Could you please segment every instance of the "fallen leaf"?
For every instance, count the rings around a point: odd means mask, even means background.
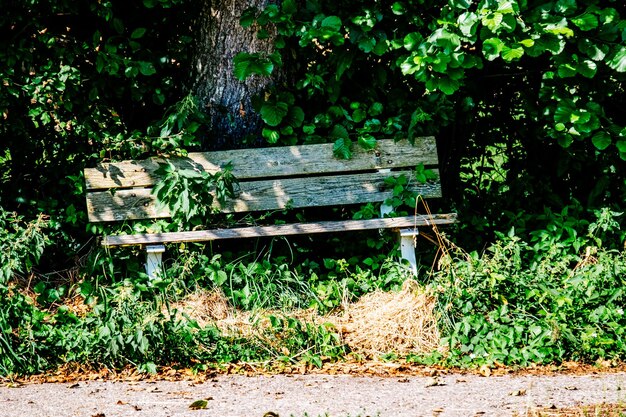
[[[510,392],[509,395],[514,396],[525,396],[526,394],[526,389],[518,389],[520,390],[515,390]]]
[[[489,377],[491,374],[491,368],[487,365],[482,365],[479,370],[480,374],[486,377]]]
[[[264,417],[278,417],[280,416],[276,413],[271,411],[266,412],[263,416]]]
[[[118,400],[116,404],[119,405],[126,405],[127,403],[121,400]]]
[[[446,384],[442,382],[439,377],[432,377],[431,379],[430,377],[425,386],[426,388],[436,386],[442,386]]]
[[[208,404],[208,402],[206,399],[203,399],[192,402],[189,406],[190,409],[195,410],[206,409]]]
[[[79,383],[75,383],[71,385],[68,388],[72,389],[77,388],[81,387],[80,386],[80,384]]]
[[[565,386],[567,387],[563,387],[567,390],[571,390],[572,391],[577,390],[579,389],[575,386]]]

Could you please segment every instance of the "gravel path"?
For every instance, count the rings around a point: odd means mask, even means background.
[[[270,410],[283,417],[317,417],[326,413],[333,417],[349,417],[488,416],[510,416],[516,413],[522,417],[537,407],[560,407],[607,402],[623,404],[626,400],[626,373],[576,376],[572,375],[540,376],[497,376],[487,377],[453,374],[436,377],[413,376],[403,377],[380,377],[337,375],[284,375],[248,377],[244,376],[222,375],[198,384],[189,381],[167,382],[132,382],[96,381],[69,383],[28,384],[17,387],[0,386],[0,416],[56,417],[61,416],[111,417],[122,416],[171,417],[178,416],[261,417]],[[193,410],[189,407],[195,400],[207,399],[206,409]]]

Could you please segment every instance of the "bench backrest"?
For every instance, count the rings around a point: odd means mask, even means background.
[[[414,167],[421,164],[436,171],[438,161],[435,141],[433,137],[416,138],[413,145],[407,141],[379,140],[375,150],[355,149],[353,156],[350,160],[337,159],[333,154],[333,144],[322,144],[195,153],[190,153],[187,157],[168,159],[177,167],[202,169],[214,174],[230,162],[233,168],[232,173],[239,182],[240,192],[237,198],[228,201],[220,210],[224,212],[240,212],[352,204],[361,204],[369,202],[381,202],[392,196],[393,192],[383,184],[386,177],[404,175],[411,179]],[[168,209],[159,206],[151,188],[161,180],[156,173],[163,159],[151,158],[146,160],[105,163],[84,170],[87,192],[87,208],[90,222],[116,221],[151,218],[169,217]],[[410,188],[426,198],[441,197],[441,187],[438,179],[425,184],[411,183]]]

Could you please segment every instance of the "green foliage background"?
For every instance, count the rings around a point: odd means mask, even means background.
[[[620,287],[623,241],[619,215],[612,215],[611,234],[599,242],[588,236],[588,225],[603,224],[595,213],[621,213],[626,197],[626,123],[624,118],[626,65],[626,7],[618,0],[465,0],[431,1],[427,0],[342,2],[285,0],[260,10],[241,10],[241,25],[258,31],[260,38],[275,35],[276,52],[271,55],[240,53],[235,60],[235,74],[241,81],[251,76],[270,76],[279,69],[287,71],[292,82],[275,84],[253,102],[265,125],[260,135],[269,145],[332,142],[338,158],[349,158],[354,145],[373,149],[377,139],[437,136],[445,200],[430,205],[456,209],[461,217],[454,241],[471,252],[493,244],[494,259],[518,261],[494,277],[488,254],[456,265],[476,290],[467,292],[445,280],[454,275],[437,276],[433,281],[463,304],[449,305],[451,349],[462,357],[477,349],[473,340],[499,340],[486,349],[504,362],[555,361],[570,357],[593,359],[623,351],[622,335],[616,329],[601,327],[606,343],[578,336],[599,333],[592,320],[572,329],[559,329],[559,323],[581,319],[578,310],[616,318],[621,295],[580,290],[580,280],[610,289]],[[195,358],[193,337],[229,351],[213,330],[200,332],[172,321],[150,327],[136,327],[132,318],[162,309],[165,291],[183,292],[186,284],[227,286],[236,305],[253,304],[249,276],[274,276],[269,271],[287,267],[287,258],[254,264],[231,263],[239,254],[226,252],[223,264],[215,260],[211,249],[178,248],[186,258],[168,265],[180,276],[190,277],[173,290],[168,280],[154,287],[146,283],[135,253],[126,249],[115,253],[115,268],[92,238],[108,231],[178,228],[189,216],[167,222],[95,226],[86,221],[82,169],[98,162],[202,149],[204,115],[187,89],[197,7],[189,0],[146,0],[142,2],[25,0],[6,4],[0,17],[0,218],[4,230],[0,242],[8,251],[0,257],[3,303],[8,303],[0,342],[8,355],[1,372],[41,370],[55,362],[39,359],[65,356],[74,342],[83,347],[86,357],[67,359],[135,365]],[[304,304],[331,310],[339,304],[342,287],[357,295],[378,287],[396,288],[400,280],[384,263],[383,244],[369,237],[353,259],[314,259],[307,241],[294,241],[297,277],[306,276],[307,284],[285,278],[285,288],[313,288]],[[48,307],[74,291],[114,309],[94,312],[87,322],[58,309],[51,316],[11,289],[17,277],[24,277],[38,265],[37,302]],[[537,265],[564,269],[579,262],[586,247],[601,248],[600,265],[616,264],[612,277],[590,266],[583,278],[545,272],[541,289],[533,288]],[[174,357],[151,359],[145,340],[162,343],[174,333],[181,344]],[[514,304],[526,308],[543,296],[533,291],[550,294],[546,302],[559,308],[510,315]],[[521,336],[531,325],[520,318],[545,314],[551,316],[532,324],[537,337],[530,342]],[[78,270],[79,282],[57,282],[55,270],[70,275]],[[102,340],[122,352],[107,359]],[[231,357],[260,357],[256,350],[245,350]],[[530,291],[508,293],[521,280]],[[598,311],[597,299],[612,305],[610,312]],[[495,322],[512,343],[494,335]],[[378,278],[363,271],[368,268],[383,271]],[[555,329],[567,336],[565,342],[554,339]],[[376,212],[369,206],[358,213],[362,217]],[[591,304],[580,306],[574,301],[586,297]],[[125,295],[130,277],[132,297]],[[508,232],[522,240],[509,241]],[[340,255],[351,251],[337,246]],[[535,342],[545,350],[532,350]]]

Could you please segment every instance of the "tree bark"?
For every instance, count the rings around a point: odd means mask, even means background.
[[[268,4],[268,0],[204,0],[197,21],[196,34],[196,48],[193,60],[193,79],[192,93],[196,95],[208,116],[209,123],[203,147],[210,150],[239,148],[260,141],[261,118],[252,109],[251,98],[265,89],[272,82],[271,78],[254,75],[242,82],[233,75],[233,59],[239,52],[256,53],[273,53],[273,36],[261,40],[256,36],[259,28],[255,25],[247,28],[241,27],[239,20],[243,11],[251,7],[262,9]]]

